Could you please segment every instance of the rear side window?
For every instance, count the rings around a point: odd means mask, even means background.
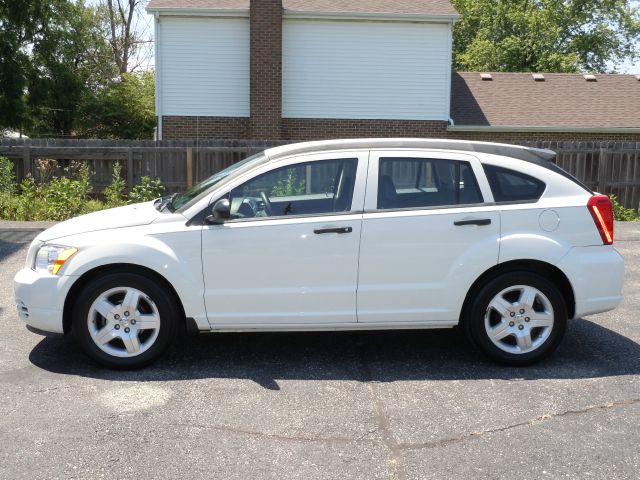
[[[495,200],[497,202],[518,202],[537,201],[542,195],[546,187],[545,183],[531,176],[512,170],[485,164],[483,166]]]
[[[379,168],[377,209],[386,209],[419,208],[478,203],[483,201],[477,182],[470,165],[466,162],[449,160],[400,157],[402,158],[381,158]]]

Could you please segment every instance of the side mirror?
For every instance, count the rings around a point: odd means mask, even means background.
[[[229,201],[226,197],[217,201],[214,205],[212,210],[212,214],[205,218],[206,222],[210,224],[222,224],[231,217],[231,206]]]

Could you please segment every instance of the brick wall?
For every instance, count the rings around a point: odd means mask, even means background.
[[[281,115],[282,93],[281,83],[282,73],[282,35],[283,9],[281,0],[250,0],[250,90],[251,100],[250,137],[256,139],[281,139]]]
[[[298,119],[284,118],[282,122],[282,139],[287,140],[301,141],[308,140],[316,140],[336,138],[371,137],[433,137],[444,136],[446,132],[447,122],[441,121],[388,120],[329,119]]]
[[[587,141],[591,142],[602,141],[640,141],[640,134],[622,134],[576,133],[547,132],[447,132],[446,138],[481,141],[512,143],[527,141]]]
[[[242,139],[249,138],[249,118],[241,117],[209,117],[187,116],[163,116],[162,123],[163,139],[211,138]]]
[[[447,132],[447,122],[439,121],[390,120],[326,119],[298,119],[284,118],[279,121],[277,126],[269,125],[261,128],[258,136],[249,118],[193,117],[163,116],[163,138],[170,139],[206,138],[218,139],[305,141],[338,138],[373,137],[429,137],[513,143],[529,141],[640,141],[640,134],[617,134],[542,132]],[[263,119],[266,123],[271,120]]]

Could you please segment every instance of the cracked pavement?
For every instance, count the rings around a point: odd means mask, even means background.
[[[0,398],[0,479],[110,478],[339,479],[533,479],[640,478],[640,229],[640,223],[616,224],[616,247],[626,259],[625,299],[618,310],[570,322],[563,342],[553,358],[529,368],[500,367],[471,351],[456,330],[336,333],[221,334],[179,338],[167,356],[142,372],[113,372],[93,365],[68,338],[36,336],[19,323],[13,302],[12,276],[20,268],[35,227],[0,222]]]

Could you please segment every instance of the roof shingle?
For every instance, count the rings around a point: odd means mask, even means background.
[[[451,116],[456,126],[504,126],[598,128],[640,128],[640,83],[633,75],[611,74],[596,74],[596,82],[589,82],[580,74],[544,73],[544,81],[534,81],[532,73],[492,73],[492,81],[483,81],[478,72],[453,72],[452,80]]]
[[[448,0],[315,0],[283,0],[283,9],[291,11],[306,12],[357,13],[368,13],[446,15],[456,15],[456,11]],[[148,9],[175,9],[186,8],[193,9],[248,10],[250,0],[151,0],[147,6]]]

